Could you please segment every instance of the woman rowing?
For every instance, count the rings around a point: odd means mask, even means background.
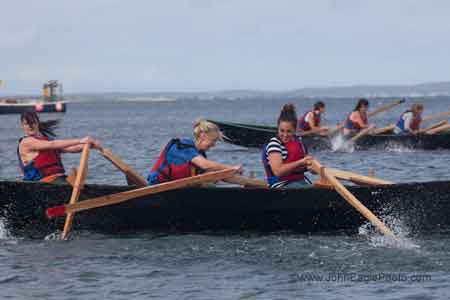
[[[242,172],[242,165],[237,165],[233,166],[220,163],[207,159],[206,152],[214,146],[218,140],[222,140],[222,133],[216,125],[206,120],[199,120],[194,123],[193,132],[194,139],[173,139],[169,141],[161,152],[157,161],[151,170],[147,179],[149,184],[152,185],[193,176],[199,173],[223,170],[229,168],[235,168],[238,172]]]
[[[424,110],[424,105],[417,103],[412,105],[411,109],[404,112],[401,115],[395,126],[394,131],[395,134],[417,134],[419,130],[422,119],[422,114]]]
[[[286,104],[283,107],[277,122],[278,126],[278,132],[276,137],[271,138],[268,144],[264,147],[263,154],[263,163],[266,173],[268,183],[271,188],[290,187],[298,187],[302,186],[306,183],[304,173],[311,162],[312,157],[308,155],[304,146],[300,140],[296,135],[297,121],[297,116],[293,104]]]
[[[328,131],[327,127],[320,127],[321,120],[321,116],[325,111],[325,105],[323,101],[319,101],[314,104],[313,110],[309,111],[299,118],[298,124],[300,133],[305,133],[309,132],[316,133],[320,133],[324,134]]]
[[[61,153],[72,153],[81,152],[84,144],[90,144],[96,148],[100,148],[100,143],[90,137],[86,137],[79,139],[52,140],[55,137],[54,128],[59,122],[54,120],[46,121],[42,122],[34,111],[23,112],[20,118],[21,124],[25,134],[18,142],[17,152],[20,168],[23,174],[23,180],[49,182],[55,183],[58,182],[65,182],[65,171],[61,159]]]
[[[369,126],[368,118],[367,114],[369,105],[368,99],[361,98],[352,112],[346,119],[344,122],[344,130],[343,128],[344,135],[355,134],[364,129],[368,128]]]

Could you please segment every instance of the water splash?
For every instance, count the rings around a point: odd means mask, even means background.
[[[371,246],[376,247],[382,247],[404,249],[412,250],[413,249],[418,249],[421,247],[413,241],[409,236],[410,232],[409,228],[403,224],[403,223],[400,219],[390,216],[383,216],[385,217],[380,217],[385,224],[395,233],[395,237],[388,236],[380,234],[372,224],[368,221],[359,227],[358,231],[360,235],[368,238]]]
[[[61,240],[62,238],[62,232],[60,231],[56,231],[58,232],[54,232],[45,236],[44,240]]]
[[[0,219],[0,240],[10,239],[10,235],[8,231],[5,227],[4,220]]]
[[[347,141],[342,134],[339,134],[334,137],[331,140],[332,151],[334,152],[338,151],[343,152],[353,153],[355,149],[354,148],[354,144],[352,143],[348,143]]]

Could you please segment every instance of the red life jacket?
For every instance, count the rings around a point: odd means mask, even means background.
[[[313,115],[314,126],[319,126],[321,121],[321,117],[320,114],[316,114],[315,111],[311,111],[307,112],[300,118],[299,123],[299,128],[305,131],[308,131],[312,129],[309,124],[306,120],[306,116],[311,112]]]
[[[188,161],[181,164],[175,164],[167,162],[167,154],[170,148],[174,146],[181,150],[188,148],[195,148],[194,145],[182,143],[179,139],[172,139],[164,148],[161,152],[157,161],[154,166],[153,166],[147,179],[148,179],[149,184],[157,184],[170,181],[184,178],[189,177],[196,175],[196,173],[201,172],[192,162]],[[200,152],[200,154],[206,157],[205,153]]]
[[[351,115],[350,113],[344,122],[344,128],[351,130],[361,130],[361,127],[359,123],[355,122],[354,122],[350,119]],[[366,125],[368,124],[368,119],[367,114],[362,114],[360,111],[359,114],[362,122]]]
[[[56,150],[45,150],[39,151],[38,155],[31,161],[26,164],[26,165],[22,162],[19,151],[19,146],[17,148],[17,153],[19,161],[19,165],[24,175],[24,180],[31,180],[36,181],[52,175],[60,174],[64,174],[65,172],[61,159],[60,155],[60,151]],[[33,137],[39,140],[43,140],[47,141],[50,139],[44,135],[39,137]],[[22,137],[19,141],[19,144],[23,139]]]
[[[303,145],[299,139],[294,139],[284,145],[288,153],[287,159],[283,161],[283,165],[284,164],[290,163],[301,159],[305,157],[306,153],[305,149]],[[287,180],[288,181],[297,181],[304,180],[304,175],[305,169],[304,167],[300,167],[292,173],[288,175],[282,176],[280,178],[281,181]]]
[[[264,146],[263,156],[262,158],[264,167],[265,169],[268,183],[272,186],[279,182],[286,181],[290,182],[295,181],[301,181],[305,179],[304,173],[307,169],[304,167],[300,167],[289,175],[282,176],[278,177],[273,172],[267,157],[265,148]],[[287,158],[283,160],[283,164],[284,164],[296,161],[305,157],[307,153],[301,141],[297,137],[295,139],[283,145],[286,149],[288,153]]]
[[[414,118],[410,126],[410,129],[413,130],[419,130],[420,128],[420,126],[422,119],[420,116],[418,116]]]

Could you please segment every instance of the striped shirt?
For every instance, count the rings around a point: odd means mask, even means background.
[[[279,139],[275,137],[272,137],[269,142],[266,146],[265,151],[266,158],[268,158],[269,154],[272,153],[280,153],[282,157],[283,160],[286,160],[288,155],[287,149],[285,147]]]

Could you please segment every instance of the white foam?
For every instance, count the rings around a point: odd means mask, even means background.
[[[47,235],[48,236],[45,236],[44,240],[61,240],[62,234],[62,232],[61,231],[57,231]]]
[[[351,153],[354,152],[354,144],[352,143],[348,143],[347,141],[342,134],[338,134],[333,138],[331,139],[332,151],[334,152],[339,151]]]
[[[386,151],[391,152],[403,153],[408,152],[414,152],[415,150],[411,148],[407,147],[403,145],[395,144],[388,144],[385,149]]]
[[[401,220],[390,216],[379,217],[394,233],[395,237],[388,236],[380,234],[369,221],[360,226],[358,230],[360,235],[368,238],[371,246],[376,247],[383,247],[405,249],[416,249],[421,248],[412,239],[407,236],[410,234],[409,228],[403,224]]]
[[[9,239],[10,237],[10,235],[8,231],[5,227],[4,222],[1,218],[0,221],[0,240]]]

